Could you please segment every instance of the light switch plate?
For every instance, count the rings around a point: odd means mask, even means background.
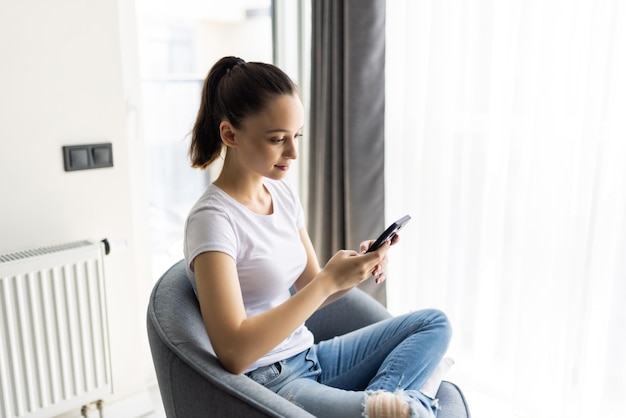
[[[64,164],[65,171],[72,171],[108,167],[113,167],[113,162],[112,143],[101,143],[99,144],[91,144],[81,145],[63,146]]]

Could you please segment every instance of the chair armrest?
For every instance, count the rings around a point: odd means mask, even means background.
[[[462,392],[458,386],[448,381],[442,381],[442,382],[436,396],[438,399],[441,407],[437,415],[438,418],[471,418],[468,404]]]
[[[317,311],[306,323],[307,327],[311,330],[315,337],[315,343],[338,336],[391,317],[390,313],[386,309],[383,305],[365,292],[358,288],[354,288],[340,299],[329,305]]]

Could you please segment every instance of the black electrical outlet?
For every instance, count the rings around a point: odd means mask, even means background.
[[[65,171],[70,171],[108,167],[113,167],[112,143],[102,143],[100,144],[77,145],[71,146],[63,146],[64,166]]]

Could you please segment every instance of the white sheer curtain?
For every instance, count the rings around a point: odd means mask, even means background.
[[[450,354],[456,359],[455,380],[464,386],[477,407],[484,398],[509,406],[513,417],[625,417],[626,371],[626,55],[626,2],[618,0],[490,0],[441,1],[387,0],[386,211],[389,222],[407,212],[415,219],[402,232],[401,243],[390,252],[388,291],[390,309],[396,313],[431,306],[446,310],[455,328]],[[483,409],[480,418],[503,414]]]

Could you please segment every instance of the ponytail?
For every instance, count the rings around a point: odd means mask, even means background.
[[[220,60],[211,68],[204,82],[202,92],[200,106],[192,132],[192,139],[189,151],[192,167],[204,169],[220,156],[222,148],[222,144],[219,130],[220,120],[219,116],[215,113],[217,109],[215,105],[217,88],[221,79],[236,65],[244,61],[234,57],[225,57]]]
[[[246,117],[256,114],[262,111],[269,100],[279,95],[296,93],[297,89],[292,80],[281,70],[270,64],[254,62],[247,63],[240,58],[230,56],[223,58],[216,62],[210,70],[204,82],[198,114],[192,132],[191,142],[189,151],[192,167],[204,169],[220,156],[223,148],[219,127],[220,123],[225,120],[229,121],[234,127],[239,128]]]

